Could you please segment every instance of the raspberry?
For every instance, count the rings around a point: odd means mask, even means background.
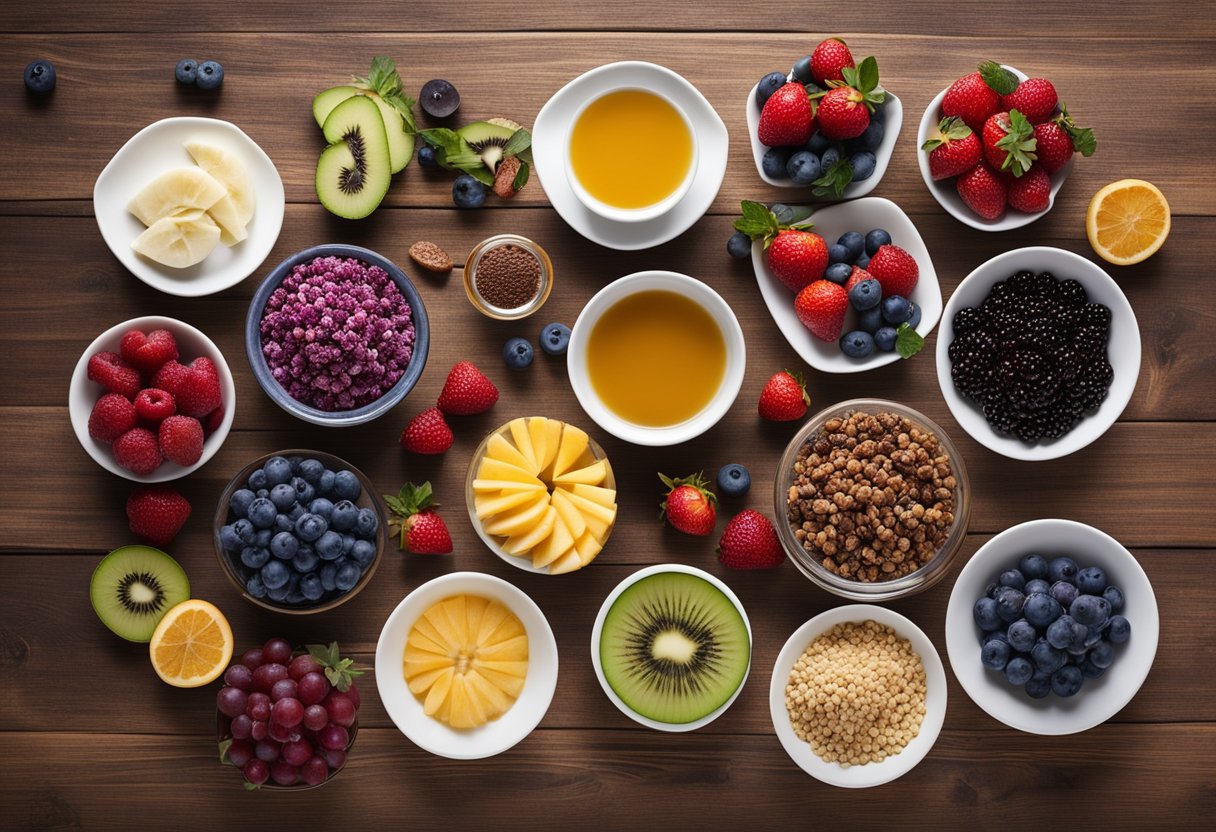
[[[174,393],[179,413],[198,418],[205,416],[220,406],[222,402],[218,373],[214,364],[208,357],[198,357],[189,365],[188,374],[178,386]]]
[[[198,462],[202,455],[204,438],[202,426],[198,419],[187,416],[172,415],[162,421],[159,430],[159,448],[165,459],[182,466],[189,466]]]
[[[141,387],[139,371],[124,363],[117,353],[105,351],[90,357],[87,367],[87,378],[102,385],[108,392],[120,394],[129,399],[133,399]]]
[[[174,337],[169,331],[161,329],[146,335],[138,330],[131,330],[124,334],[120,343],[120,351],[123,359],[146,374],[152,374],[168,361],[178,359],[178,350]]]
[[[223,406],[222,405],[205,416],[203,422],[204,431],[208,435],[212,434],[220,428],[224,420],[225,415]]]
[[[157,425],[167,418],[176,414],[176,404],[173,396],[163,390],[155,388],[149,388],[140,391],[134,402],[134,408],[139,419],[146,423]]]
[[[114,443],[113,447],[116,459],[119,465],[139,475],[149,475],[157,469],[163,461],[156,434],[145,428],[135,427],[122,434]]]
[[[177,490],[170,486],[137,487],[128,498],[126,508],[130,531],[159,547],[167,546],[176,536],[192,512],[190,504]]]
[[[176,397],[181,386],[189,376],[189,368],[174,359],[165,363],[156,373],[150,385],[154,388],[163,390]]]
[[[88,421],[88,432],[91,437],[103,442],[112,443],[136,425],[136,408],[126,397],[117,393],[107,393],[100,397],[95,404]]]

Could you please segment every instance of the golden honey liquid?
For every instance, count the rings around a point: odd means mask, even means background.
[[[709,404],[724,379],[727,358],[725,338],[711,314],[694,301],[672,291],[654,290],[628,295],[609,308],[594,325],[587,343],[587,368],[591,384],[604,404],[620,418],[646,427],[668,427],[692,418]]]
[[[692,161],[692,136],[686,123],[674,107],[663,98],[643,90],[621,90],[607,94],[590,104],[579,117],[571,132],[570,155],[573,173],[587,192],[605,204],[622,209],[643,208],[659,202],[674,192],[684,180]]]

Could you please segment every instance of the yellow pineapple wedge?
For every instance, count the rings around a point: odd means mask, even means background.
[[[536,499],[538,492],[534,491],[520,491],[510,492],[500,491],[496,493],[474,494],[474,506],[478,519],[483,520]]]
[[[561,443],[553,465],[552,473],[554,477],[559,476],[569,470],[588,448],[589,438],[586,432],[570,424],[566,424],[561,436]]]
[[[476,478],[486,480],[502,480],[526,484],[539,483],[540,481],[529,471],[504,461],[485,456],[481,461]]]
[[[550,506],[550,498],[547,492],[538,492],[531,501],[511,510],[498,515],[482,524],[486,533],[494,536],[509,537],[523,534],[532,529],[541,522]]]
[[[530,470],[531,463],[523,455],[506,437],[498,433],[493,433],[487,443],[486,456],[518,467],[524,470]]]
[[[566,552],[574,543],[574,537],[561,517],[559,512],[551,534],[543,541],[531,550],[533,565],[538,568],[547,566]]]
[[[568,493],[561,489],[555,489],[551,496],[551,502],[574,539],[581,537],[586,530],[586,522],[581,512],[569,498]]]
[[[527,419],[522,417],[512,420],[508,425],[508,429],[517,449],[529,463],[528,471],[534,474],[539,473],[540,467],[537,463],[535,454],[532,444]]]
[[[554,478],[554,484],[565,485],[584,484],[598,486],[607,479],[608,464],[606,459],[601,459],[586,467],[568,472]]]

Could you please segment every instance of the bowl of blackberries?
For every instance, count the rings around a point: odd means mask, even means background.
[[[965,278],[947,303],[940,325],[936,354],[939,384],[954,418],[977,442],[1005,456],[1030,461],[1053,459],[1073,453],[1098,439],[1118,418],[1130,400],[1141,366],[1141,345],[1138,324],[1128,301],[1114,280],[1094,262],[1068,251],[1050,247],[1028,247],[1004,253],[985,262]]]
[[[331,610],[355,596],[368,584],[381,559],[386,539],[386,516],[369,479],[353,465],[331,454],[313,450],[284,450],[257,458],[234,476],[220,498],[214,523],[214,545],[225,574],[246,600],[266,609],[289,614],[307,614]]]
[[[992,717],[1014,728],[1034,734],[1059,735],[1087,730],[1114,716],[1134,697],[1147,676],[1155,656],[1159,632],[1158,609],[1150,582],[1134,556],[1114,539],[1094,527],[1067,520],[1045,519],[1019,524],[995,536],[977,551],[960,573],[950,598],[946,618],[946,647],[954,673],[971,699]]]

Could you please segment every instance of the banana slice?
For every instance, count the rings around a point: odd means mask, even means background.
[[[227,246],[232,246],[247,239],[246,223],[240,219],[239,211],[231,195],[226,195],[211,207],[207,212],[220,228],[221,232],[220,242]]]
[[[128,204],[128,210],[149,227],[163,218],[192,210],[206,211],[227,195],[227,189],[214,177],[197,167],[184,167],[167,171],[156,178],[142,189]]]
[[[218,244],[221,230],[203,210],[196,209],[158,219],[132,243],[132,248],[138,253],[166,266],[174,268],[185,268],[201,262]]]
[[[227,189],[237,220],[243,227],[252,219],[256,205],[256,192],[244,164],[237,155],[220,147],[196,140],[184,143],[186,150],[202,170],[216,179]]]

